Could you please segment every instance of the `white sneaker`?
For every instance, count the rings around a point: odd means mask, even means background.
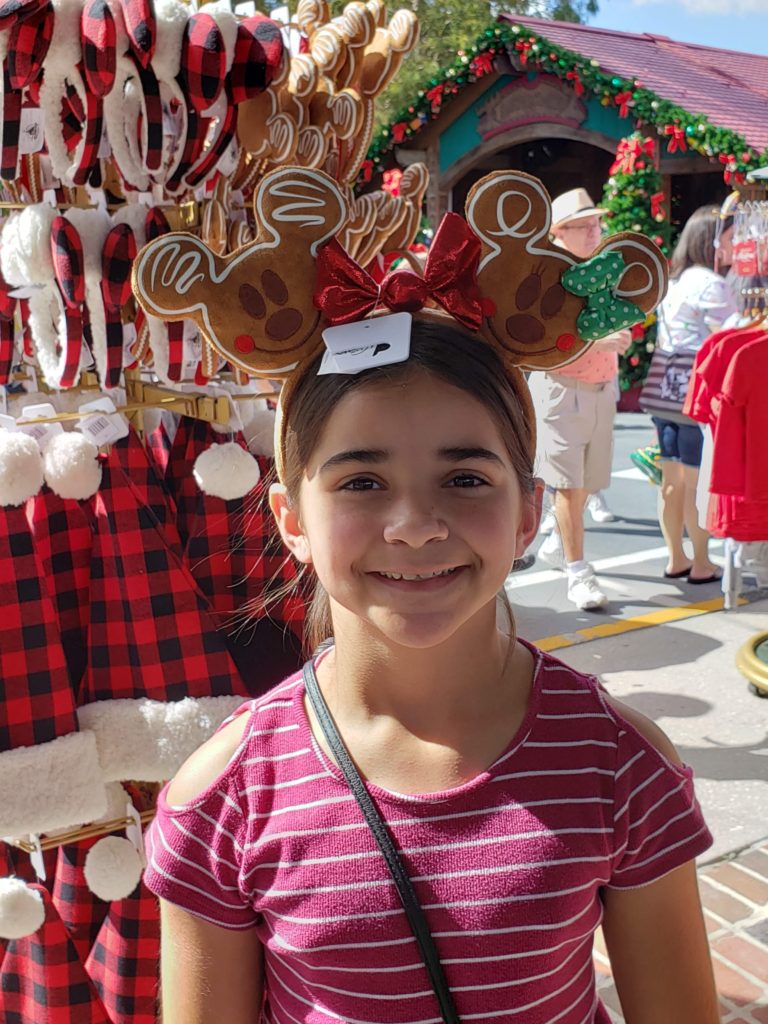
[[[550,534],[555,530],[557,525],[554,511],[550,508],[543,515],[540,523],[539,532],[544,535]]]
[[[608,602],[608,598],[599,586],[594,569],[590,564],[586,568],[577,573],[568,575],[567,598],[571,601],[581,610],[592,610],[604,607]]]
[[[587,507],[593,520],[598,523],[606,523],[615,521],[616,517],[612,511],[608,507],[602,492],[597,492],[590,496],[587,503]]]
[[[536,553],[537,560],[538,559],[554,568],[561,570],[565,568],[565,558],[561,538],[559,532],[553,531],[544,540]]]

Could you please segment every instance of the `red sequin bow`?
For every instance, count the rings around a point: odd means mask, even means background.
[[[415,312],[425,307],[430,300],[440,305],[455,319],[474,332],[479,329],[483,315],[483,306],[476,278],[482,244],[461,216],[449,212],[444,217],[436,233],[425,264],[423,278],[412,271],[398,269],[387,274],[379,287],[370,275],[351,258],[336,240],[332,239],[318,250],[316,288],[313,302],[330,324],[335,325],[358,321],[367,317],[381,304],[393,312]]]

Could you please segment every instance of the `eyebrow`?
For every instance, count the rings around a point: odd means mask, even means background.
[[[381,449],[351,449],[342,451],[330,457],[321,468],[321,472],[331,468],[352,463],[380,464],[388,460],[391,452]],[[478,446],[453,446],[439,449],[438,455],[441,459],[452,462],[460,462],[474,460],[479,460],[502,464],[502,459],[494,452],[486,448]]]

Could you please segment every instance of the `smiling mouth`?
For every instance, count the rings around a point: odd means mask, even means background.
[[[399,581],[422,581],[449,576],[457,572],[460,567],[451,568],[430,573],[422,574],[412,574],[388,572],[379,572],[375,574],[384,578]]]

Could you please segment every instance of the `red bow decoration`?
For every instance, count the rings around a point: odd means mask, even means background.
[[[494,58],[493,54],[486,52],[482,52],[475,57],[470,64],[470,72],[478,78],[488,74],[493,70]]]
[[[633,105],[633,95],[632,91],[624,91],[615,95],[614,102],[619,108],[619,116],[622,118],[626,118],[629,114],[630,109]]]
[[[665,217],[665,211],[662,205],[665,199],[665,193],[661,191],[651,195],[650,199],[651,209],[651,216],[655,219],[659,216]]]
[[[664,129],[664,134],[670,137],[668,145],[668,152],[673,153],[679,150],[685,153],[687,147],[684,129],[677,125],[667,124]]]
[[[585,88],[582,82],[579,72],[574,70],[569,70],[566,75],[566,80],[573,82],[574,91],[577,97],[582,96],[585,92]]]
[[[464,326],[475,332],[480,326],[483,315],[483,306],[477,281],[477,272],[482,245],[461,216],[449,212],[444,217],[436,233],[426,261],[423,278],[411,271],[399,270],[388,273],[379,287],[370,275],[353,260],[336,240],[332,239],[318,250],[317,278],[314,302],[330,324],[335,325],[363,320],[381,304],[393,312],[415,312],[425,307],[430,299],[437,303]]]

